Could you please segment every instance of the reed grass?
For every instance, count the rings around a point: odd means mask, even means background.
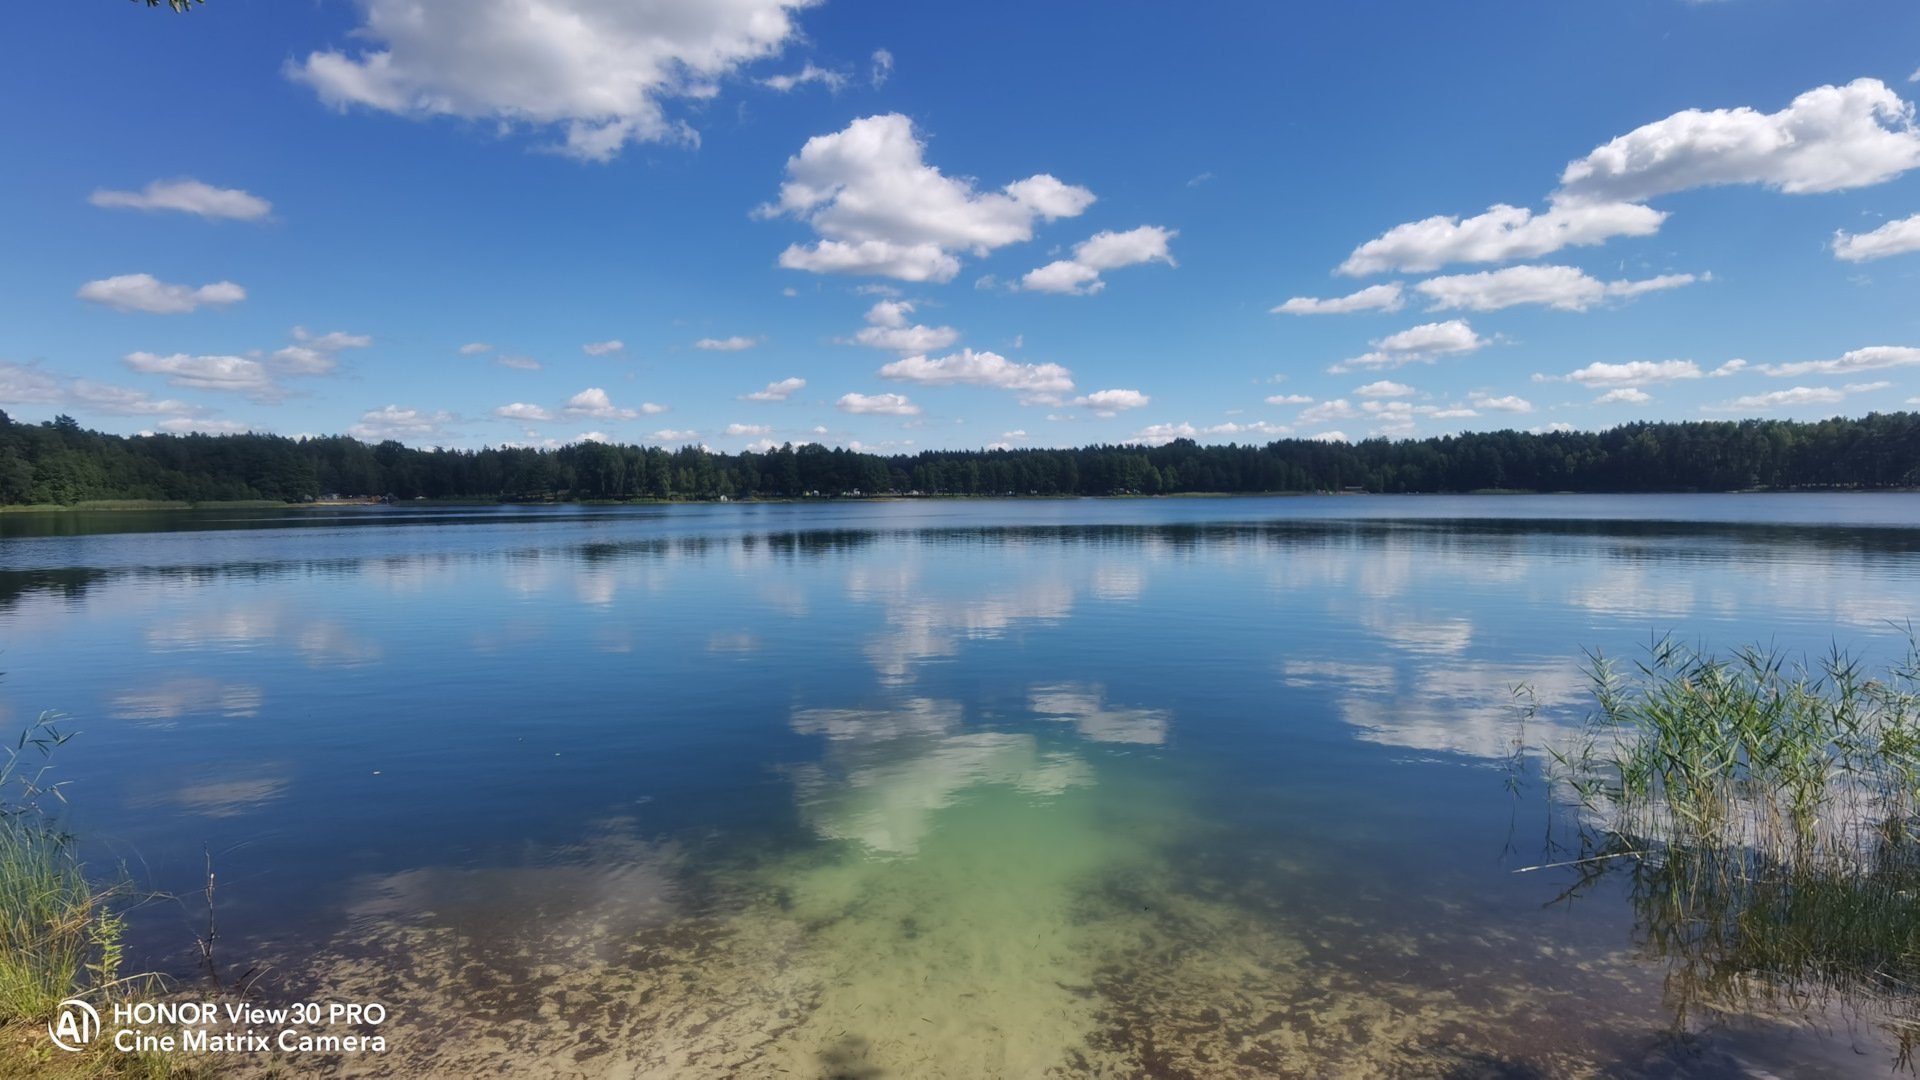
[[[1906,657],[1875,673],[1837,650],[1816,661],[1790,661],[1775,651],[1747,647],[1726,658],[1711,657],[1665,638],[1629,669],[1594,654],[1589,668],[1596,708],[1570,746],[1548,750],[1555,787],[1573,805],[1581,839],[1577,891],[1604,877],[1626,874],[1645,950],[1668,963],[1667,994],[1680,1022],[1705,1013],[1785,1006],[1820,1009],[1832,1004],[1879,1021],[1896,1042],[1900,1064],[1911,1067],[1920,1032],[1920,819],[1920,658],[1910,635]]]
[[[0,764],[0,1080],[30,1076],[61,1080],[84,1077],[187,1077],[208,1075],[206,1068],[154,1052],[122,1053],[101,1042],[78,1054],[56,1051],[47,1040],[45,1024],[66,998],[102,999],[156,986],[154,979],[121,977],[123,920],[113,905],[124,890],[116,886],[99,887],[90,881],[75,849],[74,838],[60,827],[56,806],[65,804],[64,784],[50,781],[53,752],[71,738],[53,714],[43,714],[10,745],[0,747],[6,757]]]

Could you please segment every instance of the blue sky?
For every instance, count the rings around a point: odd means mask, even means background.
[[[1601,428],[1636,419],[1833,416],[1912,407],[1920,394],[1920,6],[1900,0],[1630,0],[1602,5],[1507,3],[901,5],[828,0],[211,0],[184,16],[129,3],[36,2],[11,13],[0,60],[0,408],[32,422],[63,412],[101,430],[338,433],[462,447],[599,438],[730,450],[791,440],[885,449],[1426,434],[1500,428]]]

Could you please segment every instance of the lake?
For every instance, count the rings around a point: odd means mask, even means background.
[[[390,1051],[327,1063],[350,1075],[856,1076],[861,1077],[1887,1075],[1898,1051],[1883,1022],[1815,1000],[1799,1011],[1757,994],[1741,1005],[1688,985],[1685,958],[1655,955],[1630,888],[1570,867],[1514,873],[1555,859],[1541,749],[1588,712],[1588,653],[1636,660],[1662,634],[1717,650],[1755,642],[1818,655],[1837,645],[1877,665],[1904,655],[1920,596],[1920,495],[1736,495],[942,501],[644,507],[387,507],[0,516],[0,717],[11,731],[54,709],[79,733],[55,758],[91,866],[119,864],[149,900],[130,913],[130,964],[201,986],[208,861],[217,875],[215,970],[263,1000],[382,1001]],[[1513,691],[1524,684],[1538,708],[1523,727]]]

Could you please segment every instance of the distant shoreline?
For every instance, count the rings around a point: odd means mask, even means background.
[[[1538,491],[1515,489],[1482,489],[1459,492],[1367,492],[1363,491],[1185,492],[1158,494],[1071,495],[1067,494],[905,494],[765,497],[722,499],[695,498],[610,500],[606,499],[515,500],[483,497],[463,497],[382,501],[375,498],[290,502],[271,500],[202,501],[105,500],[68,505],[38,504],[0,506],[0,514],[116,513],[121,512],[187,512],[284,509],[294,510],[384,506],[405,507],[494,506],[592,506],[748,505],[903,502],[908,501],[1054,501],[1093,500],[1108,501],[1332,497],[1401,498],[1572,496],[1620,497],[1686,495],[1826,494],[1891,495],[1920,493],[1920,488],[1827,488],[1823,487],[1710,491],[1622,492]]]

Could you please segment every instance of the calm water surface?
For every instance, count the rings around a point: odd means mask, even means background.
[[[1548,860],[1538,748],[1585,713],[1584,650],[1633,657],[1666,632],[1714,649],[1755,642],[1892,659],[1920,605],[1920,496],[1890,495],[933,502],[647,508],[410,508],[0,517],[0,706],[9,729],[56,709],[81,733],[57,759],[94,864],[121,859],[141,888],[180,895],[134,912],[134,962],[194,980],[207,849],[216,865],[221,970],[264,969],[257,996],[384,1000],[390,1053],[325,1064],[353,1074],[665,1076],[1887,1075],[1897,1063],[1882,1024],[1755,1002],[1674,1016],[1689,989],[1643,947],[1644,929],[1622,886],[1607,881],[1558,903],[1574,871],[1511,872]],[[1522,737],[1511,695],[1524,682],[1543,709]]]

